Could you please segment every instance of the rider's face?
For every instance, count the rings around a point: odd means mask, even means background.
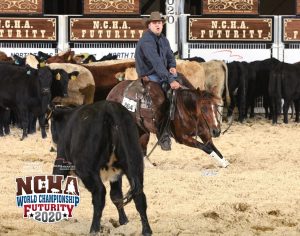
[[[148,24],[148,28],[155,34],[159,36],[161,34],[163,27],[163,22],[161,21],[153,21]]]

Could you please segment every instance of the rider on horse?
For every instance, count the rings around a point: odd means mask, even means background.
[[[135,58],[136,68],[139,78],[145,81],[151,81],[159,83],[164,91],[165,92],[170,88],[175,90],[181,87],[180,83],[177,80],[176,62],[168,40],[162,33],[163,27],[164,22],[165,24],[165,18],[158,12],[152,12],[150,16],[146,21],[146,25],[148,29],[144,33],[137,44],[135,52]],[[169,133],[167,128],[164,133],[159,133],[159,144],[163,150],[171,150],[171,142]],[[160,126],[160,130],[164,129]],[[162,122],[163,125],[166,122]]]

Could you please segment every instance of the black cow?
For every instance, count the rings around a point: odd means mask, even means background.
[[[284,123],[288,123],[288,110],[294,101],[295,107],[295,112],[296,116],[295,121],[299,123],[300,87],[300,77],[299,79],[300,71],[300,65],[281,62],[273,69],[270,75],[269,85],[268,89],[271,100],[271,105],[273,113],[272,120],[273,124],[277,122],[277,117],[281,110],[281,99],[284,99],[283,109]]]
[[[52,100],[56,97],[67,97],[68,93],[68,83],[71,78],[73,75],[77,77],[79,73],[78,71],[74,71],[68,74],[65,70],[61,69],[51,69],[53,81],[51,84],[50,93],[51,91],[51,100]],[[28,133],[31,134],[35,132],[36,132],[36,125],[37,117],[33,115],[35,114],[30,113],[29,116],[29,120]],[[46,125],[48,125],[47,120],[46,121]]]
[[[270,118],[269,110],[270,104],[268,89],[269,81],[270,74],[272,70],[280,61],[274,58],[270,58],[260,61],[255,61],[250,63],[249,66],[251,68],[248,73],[253,73],[254,75],[249,76],[247,95],[247,102],[246,109],[247,111],[250,106],[251,110],[250,113],[250,117],[254,117],[254,115],[255,99],[261,96],[263,97],[263,104],[265,111],[265,116],[266,118]]]
[[[0,107],[5,108],[9,108],[16,111],[18,117],[21,122],[23,133],[21,140],[22,140],[26,137],[28,132],[29,116],[30,112],[38,117],[41,128],[42,137],[46,138],[45,123],[45,117],[44,115],[51,100],[51,88],[55,83],[59,83],[62,88],[62,91],[67,91],[67,84],[62,76],[60,80],[53,79],[52,71],[48,67],[44,67],[37,70],[23,66],[9,65],[4,65],[0,64]]]
[[[54,109],[52,118],[53,136],[53,141],[57,142],[57,158],[54,165],[53,174],[66,176],[69,172],[68,165],[74,165],[76,175],[80,177],[85,186],[92,193],[92,201],[94,210],[92,224],[90,230],[91,233],[97,233],[100,229],[100,222],[105,203],[106,190],[103,181],[109,179],[111,188],[110,192],[110,196],[118,211],[120,224],[126,224],[128,220],[124,211],[123,206],[133,199],[142,221],[142,235],[151,235],[152,232],[148,222],[146,211],[147,206],[146,199],[143,189],[143,174],[144,170],[143,155],[138,139],[138,131],[132,116],[127,109],[118,103],[107,101],[101,101],[96,103],[82,106],[73,110]],[[125,174],[130,184],[130,189],[124,199],[121,187],[122,187],[122,174]]]
[[[236,105],[238,108],[239,114],[238,118],[239,122],[243,122],[246,112],[246,101],[247,89],[248,75],[249,77],[248,68],[248,63],[244,62],[232,61],[234,62],[227,63],[228,73],[228,88],[231,101],[228,107],[228,111],[227,116],[228,120],[231,120],[232,118],[233,111]]]
[[[182,60],[193,61],[200,62],[198,63],[205,62],[205,59],[204,59],[200,57],[196,56],[194,57],[186,58],[182,58]]]

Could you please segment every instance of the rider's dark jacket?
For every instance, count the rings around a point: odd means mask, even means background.
[[[155,35],[152,31],[148,29],[143,35],[138,42],[136,48],[135,53],[135,57],[136,69],[139,77],[148,76],[152,74],[157,74],[161,80],[161,82],[165,82],[172,83],[175,79],[169,71],[169,68],[176,67],[176,63],[175,58],[171,49],[168,39],[162,34],[159,36]]]

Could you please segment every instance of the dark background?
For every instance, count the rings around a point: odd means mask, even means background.
[[[260,15],[295,15],[296,9],[296,0],[260,0]],[[66,15],[71,14],[82,14],[82,0],[44,0],[45,11],[44,9],[45,14],[62,14]],[[141,14],[149,14],[153,11],[158,10],[165,14],[165,0],[140,0],[141,8]],[[190,14],[196,15],[200,15],[201,7],[201,0],[185,0],[185,13]]]

